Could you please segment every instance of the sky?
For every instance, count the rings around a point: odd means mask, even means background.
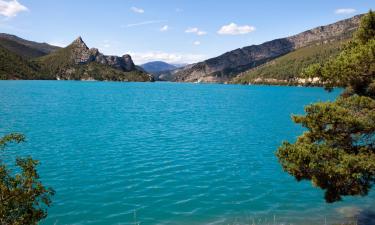
[[[66,46],[80,35],[88,46],[97,48],[105,54],[112,55],[130,54],[136,64],[159,60],[171,63],[192,63],[220,55],[226,52],[249,45],[258,44],[278,38],[286,37],[319,26],[328,24],[366,12],[370,9],[375,9],[375,0],[316,0],[312,1],[290,0],[233,0],[229,1],[219,0],[82,0],[0,0],[0,32],[13,34],[28,40],[48,43],[60,46]]]

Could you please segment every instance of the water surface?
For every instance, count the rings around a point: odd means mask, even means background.
[[[75,82],[71,81],[0,81],[0,133],[21,132],[27,136],[28,141],[17,148],[17,153],[23,155],[30,154],[42,162],[39,168],[44,183],[53,187],[56,191],[48,218],[41,224],[136,224],[190,224],[266,224],[271,222],[301,224],[321,224],[340,221],[355,208],[369,209],[375,206],[373,201],[374,194],[364,198],[346,198],[342,203],[326,204],[323,199],[323,192],[312,187],[309,182],[296,182],[294,178],[283,172],[274,154],[277,148],[283,140],[293,140],[304,130],[290,121],[291,113],[303,113],[304,105],[318,101],[333,100],[339,92],[328,93],[319,88],[193,84],[158,83]]]

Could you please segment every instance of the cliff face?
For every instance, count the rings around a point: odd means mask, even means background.
[[[71,58],[75,64],[84,64],[92,62],[96,62],[101,64],[110,66],[117,69],[128,72],[136,69],[130,55],[126,54],[121,57],[117,56],[107,56],[100,53],[98,49],[94,48],[89,49],[80,36],[69,46],[72,50]]]
[[[184,82],[226,82],[238,74],[249,69],[253,68],[278,57],[300,48],[308,46],[318,42],[326,42],[334,40],[341,40],[349,37],[356,29],[358,27],[361,15],[359,15],[349,19],[343,20],[336,23],[325,26],[318,27],[287,38],[278,39],[264,43],[260,45],[254,45],[231,51],[217,57],[209,59],[186,68],[175,73],[172,79],[173,81]]]
[[[312,43],[320,41],[324,41],[332,39],[342,39],[351,36],[354,31],[358,28],[362,15],[358,15],[351,18],[339,21],[335,23],[324,26],[321,26],[301,33],[287,38],[294,45],[294,49],[296,49],[310,45]]]

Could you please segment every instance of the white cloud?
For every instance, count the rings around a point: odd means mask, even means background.
[[[21,4],[16,0],[9,0],[11,1],[4,0],[0,0],[0,14],[7,17],[12,17],[16,16],[19,12],[26,11],[28,11],[28,8],[25,6]]]
[[[195,27],[193,28],[188,28],[184,31],[187,33],[196,33],[200,30],[199,29]]]
[[[123,27],[130,27],[141,26],[145,25],[154,24],[166,22],[166,20],[151,20],[149,21],[145,21],[137,23],[129,24],[128,24],[125,26],[120,26]]]
[[[195,41],[194,40],[193,45],[200,45],[202,43],[199,41]]]
[[[133,60],[136,64],[141,64],[152,61],[164,61],[170,63],[193,63],[201,61],[206,58],[205,57],[204,55],[196,54],[173,53],[162,52],[160,51],[155,51],[157,52],[142,52],[144,53],[136,52],[128,52],[131,56]]]
[[[239,26],[238,25],[234,23],[230,23],[230,24],[222,26],[218,32],[218,34],[225,35],[235,35],[246,34],[255,31],[255,27],[247,25]]]
[[[352,14],[356,12],[357,12],[357,10],[352,8],[339,8],[341,9],[336,9],[335,12],[335,14]]]
[[[135,7],[134,6],[130,8],[134,13],[140,13],[141,14],[145,12],[144,9]]]
[[[208,33],[205,31],[200,30],[196,27],[190,27],[192,28],[187,28],[185,31],[185,33],[194,33],[200,36],[205,35]]]
[[[163,32],[167,31],[169,28],[169,26],[167,25],[165,25],[159,29],[161,30],[159,31]]]
[[[200,36],[205,35],[208,33],[204,31],[198,31],[197,34],[198,35]]]

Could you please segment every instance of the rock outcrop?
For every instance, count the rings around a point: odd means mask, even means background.
[[[278,57],[300,48],[308,46],[318,42],[328,42],[334,40],[340,40],[349,37],[357,28],[362,15],[358,15],[348,19],[344,20],[325,26],[315,28],[290,37],[278,39],[264,43],[260,45],[254,45],[234,50],[214,58],[209,59],[191,66],[189,66],[173,74],[172,80],[179,82],[227,82],[238,74],[242,72],[260,65]]]
[[[69,47],[72,49],[71,59],[73,60],[75,64],[85,64],[91,62],[95,62],[113,67],[113,68],[128,72],[136,69],[135,65],[130,55],[126,54],[121,57],[117,56],[108,56],[101,53],[99,51],[97,48],[91,48],[90,50],[80,36],[77,39],[73,41]]]

